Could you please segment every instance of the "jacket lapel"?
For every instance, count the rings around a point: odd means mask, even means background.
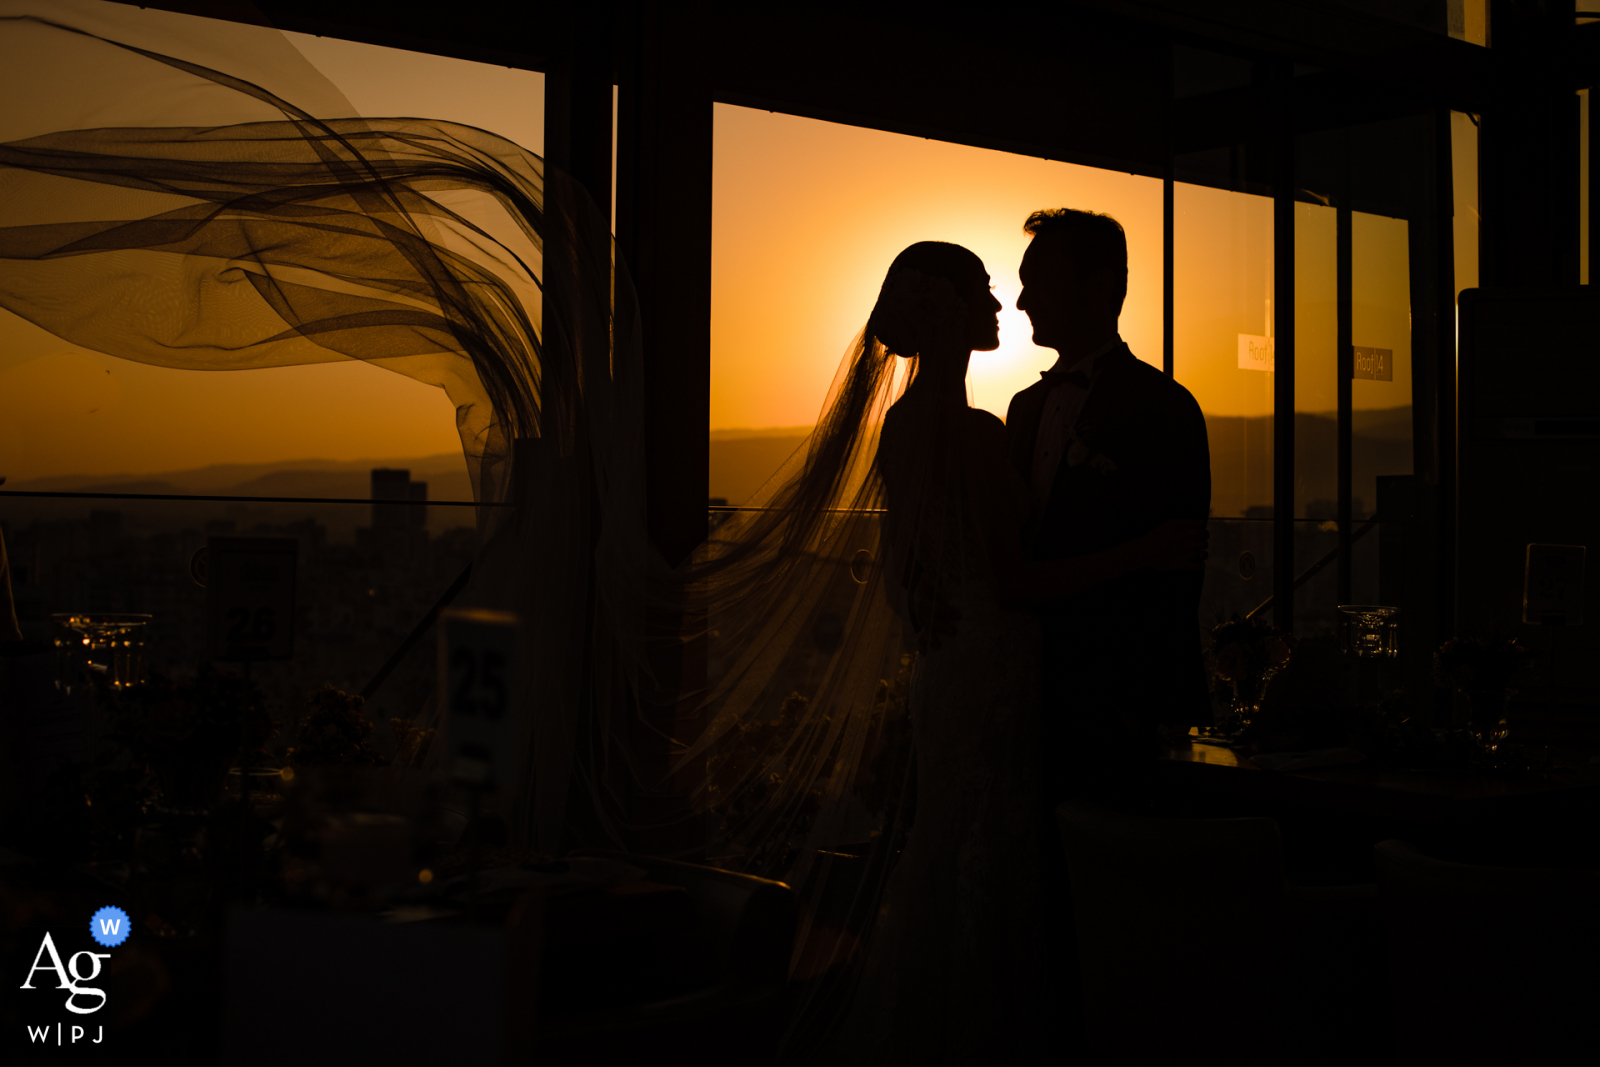
[[[1104,448],[1107,436],[1117,429],[1117,418],[1107,423],[1106,414],[1114,410],[1122,400],[1123,384],[1137,359],[1126,345],[1116,352],[1109,352],[1101,358],[1105,361],[1094,378],[1094,386],[1083,402],[1083,410],[1078,412],[1078,432],[1086,442],[1097,442]]]
[[[1008,428],[1008,443],[1011,462],[1027,484],[1031,485],[1034,452],[1048,390],[1041,380],[1014,396],[1009,412]]]

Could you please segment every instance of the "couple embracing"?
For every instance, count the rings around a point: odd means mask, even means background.
[[[1057,364],[1012,399],[1006,422],[968,406],[965,382],[970,354],[998,347],[998,304],[982,260],[961,246],[927,241],[907,248],[891,265],[867,329],[887,350],[915,360],[912,380],[885,418],[876,460],[885,488],[888,584],[898,612],[921,649],[911,687],[918,797],[916,823],[886,891],[853,1010],[841,1033],[844,1057],[875,1063],[1031,1062],[1060,1050],[1072,1018],[1075,971],[1066,871],[1053,808],[1067,796],[1138,808],[1161,724],[1198,724],[1207,710],[1197,626],[1210,490],[1208,445],[1203,415],[1187,390],[1131,353],[1116,331],[1127,282],[1126,240],[1121,225],[1107,215],[1064,209],[1030,215],[1018,305],[1031,319],[1035,343],[1059,352]]]

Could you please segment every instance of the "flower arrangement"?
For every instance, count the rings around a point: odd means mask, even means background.
[[[385,762],[369,741],[374,729],[361,710],[365,703],[365,697],[348,694],[330,685],[324,685],[311,694],[307,702],[310,711],[302,718],[294,746],[288,749],[286,763],[296,767],[321,766],[377,766]]]

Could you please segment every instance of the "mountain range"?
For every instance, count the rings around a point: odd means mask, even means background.
[[[221,464],[176,471],[145,474],[64,475],[7,483],[5,489],[33,491],[219,495],[261,497],[325,497],[364,500],[370,496],[370,470],[380,467],[408,469],[413,480],[427,482],[430,501],[473,499],[464,461],[458,453],[431,456],[340,461],[309,459],[250,464]],[[194,523],[199,512],[251,521],[285,522],[312,513],[337,537],[351,536],[354,527],[368,523],[366,506],[212,504],[177,507],[157,502],[117,501],[98,502],[0,497],[0,516],[12,527],[38,519],[82,517],[88,509],[122,511],[137,527],[168,527],[175,521]],[[1211,452],[1213,515],[1239,515],[1271,505],[1272,417],[1207,416]],[[804,443],[810,427],[717,430],[709,433],[708,497],[737,505],[747,502]],[[1404,473],[1411,469],[1411,410],[1407,407],[1354,413],[1355,494],[1369,511],[1375,504],[1375,476]],[[1297,413],[1297,507],[1336,497],[1336,421],[1331,413]],[[470,508],[430,507],[428,526],[436,533],[474,521]]]

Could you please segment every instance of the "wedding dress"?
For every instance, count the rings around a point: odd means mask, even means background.
[[[942,518],[911,534],[924,541],[924,550],[964,572],[942,592],[960,614],[953,630],[917,658],[910,694],[916,763],[916,812],[903,852],[887,885],[852,1012],[837,1036],[830,1057],[844,1064],[1029,1063],[1034,1049],[1038,963],[1037,753],[1040,637],[1037,618],[1031,611],[1005,608],[962,532],[972,502],[996,499],[1006,521],[1021,527],[1033,503],[1027,486],[1010,466],[987,472],[953,463],[930,489],[940,502],[917,511]],[[928,442],[891,437],[886,428],[884,448],[928,449]],[[998,486],[945,485],[947,478],[992,478]],[[892,480],[888,489],[891,514],[899,501]],[[957,438],[953,452],[972,450]]]

